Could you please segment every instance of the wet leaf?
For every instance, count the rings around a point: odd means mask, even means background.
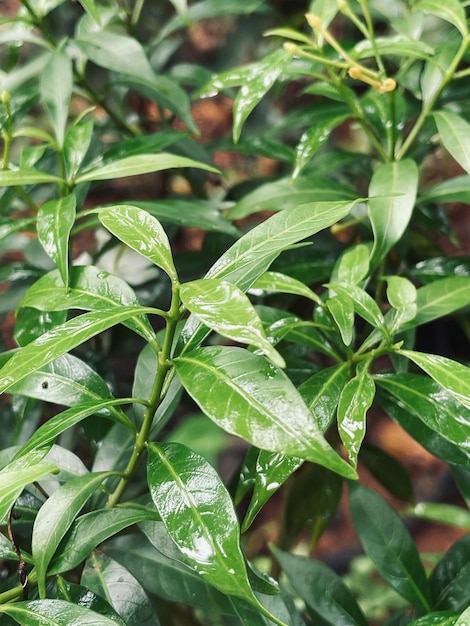
[[[174,360],[175,367],[183,385],[207,416],[228,432],[238,435],[259,448],[305,459],[325,466],[347,477],[355,478],[355,471],[334,452],[321,433],[308,408],[287,376],[264,358],[235,347],[207,347],[198,349]]]
[[[21,626],[70,626],[77,623],[81,626],[115,626],[122,623],[116,621],[80,605],[70,603],[63,600],[53,599],[44,599],[27,602],[19,602],[0,605],[0,612],[10,616],[16,620]]]
[[[85,586],[72,583],[65,580],[61,577],[57,577],[57,591],[56,595],[58,600],[64,600],[73,604],[88,608],[103,616],[108,617],[120,626],[128,626],[114,610],[110,604],[105,599],[94,593]]]
[[[204,324],[221,335],[234,341],[258,347],[277,367],[285,367],[285,361],[269,341],[266,336],[262,322],[248,298],[239,288],[224,280],[204,278],[200,280],[192,281],[181,286],[180,293],[181,300],[187,309],[192,313]]]
[[[253,284],[250,289],[250,292],[256,295],[258,291],[270,293],[286,293],[305,297],[317,303],[320,301],[319,296],[306,285],[302,282],[290,276],[277,272],[268,271],[261,275]]]

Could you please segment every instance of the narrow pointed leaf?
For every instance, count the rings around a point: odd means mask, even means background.
[[[248,298],[239,288],[224,280],[206,278],[183,284],[180,290],[180,297],[186,308],[192,313],[204,324],[228,339],[257,347],[278,367],[285,367],[285,361],[269,341],[266,336],[262,322]]]
[[[70,233],[75,222],[76,208],[76,200],[74,195],[71,194],[57,200],[52,200],[45,203],[40,207],[37,217],[37,232],[39,240],[48,255],[54,262],[58,268],[65,286],[67,289],[69,284],[69,241]]]
[[[63,146],[71,96],[73,87],[72,63],[65,51],[63,47],[59,47],[52,54],[43,71],[40,76],[40,92],[51,122],[53,126],[58,144],[61,148]]]
[[[356,312],[360,316],[373,326],[380,328],[384,326],[384,317],[379,307],[375,301],[366,291],[355,285],[347,285],[336,283],[330,283],[326,285],[344,299],[348,299],[352,301]]]
[[[286,293],[305,297],[317,303],[321,301],[318,295],[302,282],[285,274],[278,272],[268,271],[257,279],[250,288],[250,292],[256,295],[260,291],[270,293],[270,292],[279,293]]]
[[[94,0],[79,0],[80,3],[86,11],[95,21],[99,26],[101,24],[101,20],[99,11],[98,11]]]
[[[469,605],[470,601],[469,585],[470,573],[470,534],[467,534],[455,542],[442,557],[433,570],[430,576],[430,585],[433,595],[434,607],[441,610],[452,609],[456,611],[460,611]]]
[[[4,170],[0,171],[0,186],[34,185],[44,183],[60,183],[64,182],[63,179],[50,173],[35,169],[22,168],[18,170]]]
[[[99,218],[102,224],[125,244],[165,271],[173,282],[177,282],[178,278],[174,265],[168,238],[159,221],[145,211],[136,207],[128,205],[118,205],[99,210]]]
[[[347,215],[353,207],[354,202],[340,203],[313,203],[292,208],[275,215],[250,231],[236,242],[230,249],[219,258],[206,275],[207,278],[223,278],[236,285],[243,291],[247,290],[269,267],[282,251],[291,245],[314,234],[338,221]],[[188,351],[197,346],[207,333],[201,326],[196,317],[191,316],[182,331],[180,346],[180,350]]]
[[[444,146],[454,158],[460,166],[470,175],[470,124],[457,114],[449,111],[439,111],[433,114],[440,136],[442,142]]]
[[[262,609],[250,585],[239,541],[239,529],[237,517],[231,499],[218,474],[206,460],[181,444],[169,443],[158,446],[154,444],[149,445],[148,481],[152,498],[169,534],[184,556],[187,563],[193,567],[206,581],[224,593],[242,598],[258,608]],[[283,623],[272,618],[278,625]]]
[[[458,362],[442,356],[407,350],[401,350],[397,352],[406,357],[415,363],[448,392],[454,396],[457,400],[470,410],[470,368]]]
[[[263,358],[236,347],[208,347],[195,350],[185,356],[174,360],[175,367],[184,387],[205,413],[209,417],[228,432],[238,435],[259,448],[305,459],[318,463],[351,479],[356,476],[354,469],[339,457],[325,440],[305,403],[291,382],[283,372]]]
[[[412,6],[414,11],[419,10],[436,16],[451,23],[459,30],[463,37],[465,37],[468,31],[464,7],[459,0],[449,0],[449,2],[443,3],[438,0],[421,0]]]
[[[341,255],[334,269],[331,281],[348,284],[357,285],[366,278],[370,270],[370,263],[369,259],[370,251],[370,247],[364,244],[358,244],[346,249]]]
[[[430,604],[428,582],[417,548],[402,520],[393,508],[375,492],[361,485],[351,484],[349,500],[352,519],[355,528],[365,552],[374,563],[382,577],[401,595],[417,607],[429,612]]]
[[[376,267],[402,236],[406,229],[411,217],[416,198],[418,182],[418,168],[413,160],[405,160],[382,165],[374,172],[369,189],[369,214],[374,235],[374,244],[370,261],[372,267]]]
[[[72,319],[58,326],[53,330],[40,336],[39,338],[17,351],[0,370],[0,393],[2,393],[29,374],[71,350],[85,341],[111,327],[137,314],[150,313],[153,309],[141,307],[127,307],[109,311],[102,311],[87,313]]]
[[[70,309],[97,310],[105,310],[124,307],[135,307],[141,305],[133,289],[122,279],[96,267],[90,266],[72,266],[69,271],[69,289],[66,289],[59,272],[55,270],[39,278],[28,290],[21,301],[19,307],[31,307],[46,311],[58,311]],[[151,342],[155,335],[146,315],[141,314],[123,322],[127,326],[142,336],[147,342]]]
[[[38,579],[38,587],[41,598],[45,596],[45,586],[48,567],[61,540],[88,499],[102,484],[105,479],[113,472],[101,473],[90,473],[73,479],[63,485],[48,498],[39,511],[33,526],[32,539],[32,551]]]
[[[94,122],[92,118],[75,124],[67,131],[64,142],[64,157],[67,173],[67,180],[72,181],[76,176],[81,166],[90,145],[93,136]]]
[[[327,623],[337,626],[367,626],[368,623],[352,594],[336,573],[327,566],[319,561],[302,556],[290,554],[273,547],[272,551],[297,594]]]
[[[73,623],[81,626],[114,626],[123,622],[116,621],[80,605],[74,604],[63,600],[53,599],[44,599],[42,600],[35,600],[28,602],[22,602],[0,605],[0,612],[12,617],[16,622],[22,626],[71,626]]]
[[[351,343],[353,338],[354,324],[354,305],[352,299],[348,297],[344,298],[341,294],[327,300],[326,305],[333,318],[340,333],[343,343],[348,347]]]
[[[407,513],[415,517],[440,524],[458,527],[470,531],[470,511],[457,506],[439,503],[429,502],[419,502],[412,508],[407,510]]]
[[[94,168],[90,170],[83,172],[75,179],[75,185],[87,181],[106,180],[155,172],[163,170],[178,168],[196,168],[218,173],[216,168],[189,158],[166,153],[158,154],[144,154],[126,157]]]
[[[356,467],[361,444],[366,432],[366,415],[375,397],[375,384],[371,375],[364,369],[348,382],[341,393],[338,404],[338,428],[341,439],[348,453],[349,459],[352,465]]]
[[[346,383],[348,376],[349,366],[347,362],[322,369],[311,376],[299,386],[299,392],[312,413],[322,433],[324,433],[330,426],[334,418],[341,391]]]
[[[60,600],[64,600],[73,604],[87,608],[114,621],[120,626],[128,626],[104,598],[94,593],[87,587],[64,580],[62,577],[57,577],[57,586],[56,599]]]

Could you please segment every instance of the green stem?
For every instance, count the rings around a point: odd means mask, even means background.
[[[31,6],[29,0],[21,0],[22,4],[26,9],[30,16],[33,22],[39,29],[46,38],[53,46],[54,48],[57,47],[57,41],[46,23],[43,18],[39,16]]]
[[[367,25],[368,32],[368,36],[371,43],[375,59],[378,67],[383,76],[387,74],[377,47],[374,28],[373,21],[371,17],[368,5],[367,0],[358,0],[363,12],[364,17]]]
[[[401,147],[394,156],[397,161],[402,159],[413,145],[427,118],[432,111],[443,90],[454,77],[455,71],[462,59],[467,49],[470,42],[470,36],[463,38],[460,46],[454,58],[447,68],[443,73],[442,82],[431,99],[424,104],[423,108],[414,125]]]
[[[165,396],[165,383],[171,366],[170,362],[172,347],[180,315],[179,284],[173,284],[171,305],[167,315],[167,322],[165,335],[162,347],[158,352],[158,367],[142,425],[137,435],[132,454],[125,470],[114,492],[109,496],[106,507],[110,508],[116,506],[120,500],[128,484],[135,474],[147,444],[154,416]]]

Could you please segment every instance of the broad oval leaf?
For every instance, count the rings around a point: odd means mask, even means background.
[[[454,158],[460,166],[470,175],[470,124],[457,114],[449,111],[439,111],[434,113],[434,117],[440,136],[442,142],[444,146]]]
[[[426,611],[430,611],[430,597],[427,578],[416,547],[403,521],[393,508],[374,491],[361,485],[351,483],[349,499],[352,520],[360,541],[366,553],[374,563],[382,577],[401,595],[414,605]]]
[[[32,539],[32,550],[36,573],[37,571],[39,595],[45,597],[45,586],[48,567],[61,540],[72,524],[76,516],[89,498],[113,472],[99,472],[86,474],[73,479],[66,483],[54,492],[45,502],[39,511],[33,526]]]
[[[202,578],[224,593],[242,598],[259,609],[277,624],[284,624],[273,616],[259,603],[250,585],[243,555],[240,548],[238,520],[232,501],[216,470],[202,457],[181,444],[173,443],[150,444],[147,471],[148,480],[151,496],[169,534],[185,558],[186,562],[196,570]]]
[[[349,371],[349,365],[346,361],[337,365],[322,369],[312,375],[299,386],[299,392],[312,413],[322,433],[324,433],[332,425],[341,391],[346,383]]]
[[[368,622],[352,594],[337,574],[326,565],[319,561],[302,556],[290,554],[272,546],[272,551],[297,594],[323,619],[325,623],[337,626],[367,626]]]
[[[454,396],[460,403],[470,410],[470,368],[458,362],[442,356],[407,350],[399,350],[398,353],[406,357],[415,363],[448,392]]]
[[[128,246],[165,271],[173,282],[178,282],[178,277],[174,264],[168,238],[163,228],[158,220],[140,208],[128,205],[117,205],[99,210],[98,214],[101,224]]]
[[[374,235],[374,244],[370,260],[371,266],[376,267],[402,236],[406,229],[411,217],[416,198],[418,183],[418,169],[414,161],[408,159],[401,161],[383,164],[375,171],[372,177],[369,189],[369,214]]]
[[[258,348],[278,367],[285,367],[285,361],[269,341],[265,333],[262,322],[247,296],[238,287],[224,280],[206,278],[189,282],[181,286],[180,293],[181,300],[187,309],[192,313],[204,324],[226,338],[245,344],[250,344]]]
[[[91,312],[74,318],[60,325],[17,351],[0,370],[0,393],[2,393],[21,380],[30,373],[35,371],[71,350],[85,341],[105,330],[135,315],[154,312],[152,308],[136,307],[121,307],[115,310]]]
[[[97,166],[81,173],[75,180],[75,184],[89,181],[106,180],[149,173],[176,168],[196,168],[205,170],[216,173],[220,172],[216,168],[189,158],[166,153],[158,154],[141,154],[122,158],[112,162]]]
[[[197,349],[186,355],[174,360],[175,367],[183,385],[207,416],[228,432],[238,435],[259,448],[305,459],[320,464],[349,478],[356,478],[356,471],[336,454],[324,438],[310,411],[287,376],[264,358],[237,347],[216,346]]]
[[[91,610],[84,606],[57,599],[43,599],[41,600],[34,600],[27,602],[20,602],[0,605],[0,612],[10,616],[22,626],[70,626],[75,624],[81,626],[115,626],[123,623],[120,621],[116,622],[115,620]]]
[[[139,306],[139,301],[133,289],[122,279],[94,266],[72,266],[69,271],[69,289],[66,288],[59,272],[55,270],[39,278],[28,290],[19,304],[19,308],[26,307],[31,307],[46,311],[58,311],[70,309],[103,310],[124,307],[132,307]],[[123,323],[145,338],[147,342],[152,342],[155,335],[147,317],[143,315],[138,315]]]

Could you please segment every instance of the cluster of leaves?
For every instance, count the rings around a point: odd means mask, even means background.
[[[452,239],[445,203],[470,203],[470,128],[465,83],[470,41],[465,3],[455,0],[382,3],[374,0],[314,0],[305,8],[308,20],[272,28],[255,61],[215,74],[193,63],[174,62],[188,26],[206,18],[233,15],[233,40],[284,19],[269,2],[260,0],[147,2],[24,0],[17,16],[2,19],[1,123],[3,146],[0,235],[1,279],[7,286],[0,304],[1,314],[16,312],[13,347],[0,354],[0,393],[7,393],[1,417],[4,446],[0,453],[0,520],[8,531],[0,536],[0,557],[20,570],[2,581],[0,608],[2,624],[175,624],[185,604],[184,623],[299,626],[306,623],[367,625],[367,617],[341,577],[320,561],[288,553],[294,540],[308,521],[314,546],[332,519],[346,483],[352,520],[362,547],[388,585],[400,595],[404,605],[388,618],[388,625],[470,624],[470,536],[463,536],[428,573],[401,516],[380,495],[356,481],[360,462],[386,490],[409,505],[409,514],[470,528],[470,516],[465,509],[416,501],[404,466],[382,450],[363,443],[369,408],[380,408],[428,451],[448,464],[465,501],[470,504],[470,369],[453,355],[416,350],[416,332],[427,323],[461,313],[470,305],[470,259],[442,257],[434,242],[436,234]],[[277,177],[231,188],[223,200],[205,198],[203,184],[216,149],[239,151],[253,158],[267,156],[278,160]],[[267,501],[290,478],[280,542],[271,552],[283,574],[280,584],[245,557],[242,539]],[[106,206],[96,200],[97,183],[175,169],[180,168],[191,194],[144,201],[130,197]],[[195,97],[221,92],[234,98],[233,137],[205,147],[188,134],[199,131],[190,113],[190,92]],[[248,444],[247,454],[229,489],[195,442],[202,428],[207,442],[218,431],[236,435]],[[130,393],[124,395],[112,375],[113,342],[137,352]],[[101,265],[111,251],[131,265],[140,257],[152,271],[132,285]],[[107,232],[108,242],[86,263],[71,262],[73,242],[81,232]],[[258,120],[254,108],[262,102],[271,111],[269,90],[298,89],[299,101],[281,115]],[[206,233],[197,257],[175,255],[172,239],[179,226],[197,227]],[[442,146],[466,173],[427,183]],[[174,431],[172,418],[188,397],[205,417],[188,415],[186,433]],[[154,133],[134,106],[136,96],[153,101],[159,113]],[[240,220],[268,210],[271,216],[242,233]],[[248,501],[241,524],[235,507]]]

